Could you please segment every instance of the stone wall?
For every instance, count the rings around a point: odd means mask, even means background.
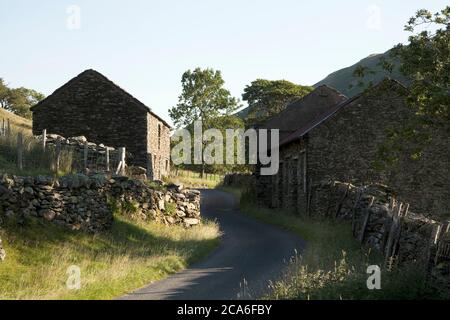
[[[55,180],[50,177],[39,176],[35,177],[21,177],[4,175],[0,180],[0,211],[6,218],[15,217],[19,223],[24,219],[29,216],[42,218],[60,225],[68,226],[72,229],[80,229],[93,232],[105,230],[111,226],[112,216],[107,204],[107,179],[102,176],[89,177],[81,174],[73,176],[63,177]]]
[[[44,219],[53,223],[75,230],[80,230],[93,233],[104,231],[112,226],[114,210],[121,209],[120,212],[133,219],[146,220],[153,220],[167,224],[177,224],[189,227],[200,223],[200,192],[195,190],[183,189],[179,186],[172,185],[158,188],[148,186],[144,181],[131,179],[127,177],[117,176],[110,177],[100,174],[89,176],[80,174],[55,179],[43,176],[33,177],[20,177],[3,175],[0,179],[0,225],[3,220],[13,218],[15,222],[21,224],[29,217]],[[4,254],[0,244],[0,257]]]
[[[159,190],[155,190],[142,181],[129,179],[126,177],[119,177],[112,180],[115,180],[110,186],[110,193],[112,197],[116,201],[115,205],[121,206],[123,210],[127,212],[133,218],[141,220],[155,220],[167,224],[179,224],[187,227],[200,224],[200,192],[196,190],[184,189],[180,186],[174,185],[170,185]]]
[[[385,262],[388,267],[409,263],[432,277],[446,288],[450,288],[450,240],[449,221],[439,221],[428,218],[421,214],[414,213],[408,204],[397,201],[396,195],[392,189],[380,184],[357,187],[352,184],[329,180],[325,180],[319,183],[313,184],[311,188],[311,203],[310,216],[334,219],[345,220],[352,224],[352,233],[363,245],[371,247],[382,253],[385,258]]]

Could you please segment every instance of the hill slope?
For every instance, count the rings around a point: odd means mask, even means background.
[[[21,117],[14,114],[10,112],[0,108],[0,125],[2,125],[3,118],[5,121],[9,118],[11,126],[22,128],[20,129],[32,130],[32,121]]]
[[[406,85],[408,84],[408,80],[398,70],[398,68],[394,68],[393,74],[391,74],[382,68],[379,64],[380,59],[384,58],[388,61],[393,61],[389,56],[389,49],[387,52],[380,54],[373,54],[361,60],[357,63],[351,66],[335,71],[322,80],[315,84],[313,87],[317,87],[321,85],[327,85],[338,90],[345,95],[350,98],[362,92],[371,81],[374,85],[386,77],[390,77]],[[364,66],[375,73],[368,74],[363,78],[356,78],[353,74],[358,65]],[[249,111],[248,107],[237,112],[235,115],[240,118],[245,119]],[[396,67],[398,67],[399,61],[394,62]],[[361,80],[365,85],[358,85]]]
[[[408,84],[408,80],[395,68],[392,74],[383,69],[379,64],[380,58],[384,58],[389,61],[392,61],[389,57],[389,51],[382,54],[374,54],[367,57],[352,66],[335,71],[319,82],[314,85],[314,88],[324,84],[336,89],[348,97],[352,97],[362,92],[369,82],[376,84],[384,78],[388,76],[404,84]],[[375,72],[372,74],[368,74],[362,79],[353,76],[353,73],[359,64]],[[365,85],[359,87],[358,83],[361,79]],[[394,65],[398,66],[400,62],[396,61]]]

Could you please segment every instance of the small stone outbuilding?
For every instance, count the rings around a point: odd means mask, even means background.
[[[85,136],[89,141],[114,147],[125,147],[127,152],[131,153],[131,158],[127,159],[127,164],[153,169],[148,174],[155,179],[159,179],[163,176],[168,175],[170,170],[170,125],[141,102],[98,72],[93,70],[86,70],[58,89],[51,95],[32,108],[33,116],[33,134],[40,135],[45,128],[49,134],[58,134],[65,137]]]

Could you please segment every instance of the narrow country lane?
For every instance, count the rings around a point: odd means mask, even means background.
[[[226,300],[243,298],[248,299],[255,299],[261,296],[268,285],[269,280],[275,279],[281,272],[295,252],[299,252],[305,247],[305,242],[295,235],[291,233],[250,218],[240,213],[235,200],[231,194],[216,190],[202,190],[202,215],[212,220],[217,219],[224,234],[220,246],[202,261],[193,265],[189,268],[165,279],[151,284],[121,298],[135,300],[183,299],[187,300],[206,299],[222,299]]]

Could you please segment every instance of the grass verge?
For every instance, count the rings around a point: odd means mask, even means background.
[[[201,178],[199,173],[191,171],[183,170],[178,170],[178,176],[173,176],[169,178],[165,178],[165,183],[171,183],[182,184],[186,187],[190,188],[205,189],[213,189],[219,186],[222,181],[223,177],[219,175],[211,174],[205,175],[205,177]]]
[[[167,226],[153,222],[139,223],[130,221],[117,215],[112,229],[108,232],[95,235],[72,231],[35,219],[28,221],[26,227],[7,227],[0,232],[7,255],[6,260],[0,264],[0,299],[109,299],[117,297],[154,281],[159,280],[184,268],[194,261],[199,259],[216,247],[219,241],[219,228],[215,223],[207,222],[190,229],[177,226]],[[66,271],[72,264],[81,268],[81,288],[77,290],[69,290],[66,285],[69,276]]]
[[[394,271],[387,271],[383,266],[383,258],[379,252],[362,247],[352,236],[349,222],[307,218],[255,206],[253,196],[249,193],[243,192],[238,188],[220,187],[221,190],[234,194],[240,201],[241,212],[267,223],[273,224],[297,234],[308,243],[305,251],[300,255],[294,258],[286,269],[283,277],[279,280],[272,284],[266,298],[277,299],[405,299],[423,299],[440,298],[439,294],[433,291],[427,287],[421,270],[417,270],[414,265],[406,266]],[[366,272],[369,265],[379,265],[381,269],[381,290],[368,290],[367,281],[370,275]]]

